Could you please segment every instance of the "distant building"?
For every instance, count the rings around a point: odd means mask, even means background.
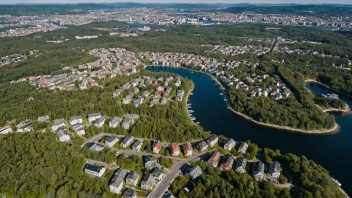
[[[38,118],[38,122],[47,122],[45,121],[49,120],[49,116],[47,115],[39,117]]]
[[[104,166],[95,166],[97,165],[86,164],[85,170],[84,171],[89,174],[100,177],[103,175],[106,169]]]

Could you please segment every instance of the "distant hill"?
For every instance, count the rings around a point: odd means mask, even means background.
[[[264,5],[251,5],[244,7],[243,6],[239,7],[235,6],[224,9],[223,11],[231,13],[241,13],[247,11],[262,14],[296,14],[310,16],[331,16],[352,15],[352,5],[330,5],[326,4],[320,5],[289,5],[291,4],[285,5],[273,5],[267,4],[269,5],[262,4]]]

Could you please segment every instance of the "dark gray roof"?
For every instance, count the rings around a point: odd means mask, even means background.
[[[254,165],[253,172],[255,173],[262,172],[260,173],[264,174],[264,163],[263,163],[260,161],[256,162]]]
[[[123,139],[122,143],[125,144],[134,138],[130,135],[128,135]]]
[[[276,172],[280,172],[281,168],[281,166],[279,162],[277,161],[273,161],[272,163],[271,161],[269,173],[272,174],[270,173]]]
[[[155,167],[152,172],[152,174],[154,177],[158,177],[163,174],[164,170],[163,166],[162,168],[156,167]]]
[[[117,187],[120,186],[120,182],[122,181],[123,182],[126,176],[126,174],[129,172],[126,170],[121,168],[117,170],[112,177],[110,181],[109,185],[112,185]]]
[[[127,176],[128,181],[129,180],[133,180],[134,181],[138,179],[139,178],[139,174],[135,171],[131,171]]]
[[[189,173],[191,176],[196,175],[200,175],[202,172],[201,168],[197,165],[198,166],[193,166],[190,170],[189,168]]]
[[[135,190],[130,188],[125,188],[127,189],[123,192],[122,196],[128,198],[137,196],[136,195],[136,191]]]
[[[244,169],[246,167],[247,159],[245,157],[241,157],[240,159],[239,157],[236,163],[236,168],[238,168],[242,166]]]
[[[153,178],[152,174],[148,173],[150,174],[145,175],[141,182],[142,184],[153,185],[154,181],[154,176]]]
[[[103,167],[104,166],[99,166],[88,164],[87,163],[85,169],[86,169],[96,172],[100,172]]]
[[[236,144],[236,142],[231,138],[227,139],[224,143],[225,145],[228,144]]]
[[[206,138],[206,141],[208,144],[218,138],[216,135],[214,135],[210,136],[207,140]]]

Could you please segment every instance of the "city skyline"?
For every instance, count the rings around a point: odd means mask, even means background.
[[[131,1],[121,0],[61,0],[63,1],[55,0],[18,0],[10,1],[0,0],[0,4],[66,4],[89,3],[119,3],[123,2],[144,3],[188,3],[193,4],[202,3],[215,4],[214,1],[208,0],[191,0],[193,1],[185,0],[178,0],[180,1],[170,0],[166,1],[160,0],[135,0]],[[248,4],[352,4],[352,0],[294,0],[290,1],[274,0],[268,1],[270,0],[253,0],[249,1],[239,0],[222,0],[215,3],[234,4],[239,4],[243,3]]]

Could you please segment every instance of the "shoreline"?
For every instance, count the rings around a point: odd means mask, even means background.
[[[319,135],[320,134],[335,134],[339,132],[339,126],[335,121],[335,123],[334,127],[330,129],[318,130],[307,130],[294,128],[286,126],[283,126],[272,124],[263,123],[255,120],[252,118],[248,116],[243,113],[235,111],[232,107],[228,107],[229,111],[230,110],[237,115],[255,124],[260,126],[278,129],[287,131],[292,132],[300,133],[305,134]]]
[[[315,135],[324,134],[335,134],[339,132],[339,126],[335,121],[335,123],[334,127],[330,129],[318,130],[307,130],[294,128],[286,126],[283,126],[272,124],[263,123],[255,120],[249,116],[246,115],[242,113],[235,111],[232,107],[228,107],[229,111],[230,110],[237,115],[245,119],[250,122],[251,122],[260,126],[272,128],[286,131],[290,132],[294,132],[298,133]],[[202,73],[207,75],[218,84],[223,91],[226,90],[220,82],[215,78],[209,74],[201,71],[197,71],[189,68],[172,66],[163,66],[165,67],[178,68],[185,69],[190,71]],[[189,95],[190,94],[188,94],[186,102],[186,109],[187,107],[187,102]],[[159,67],[157,66],[150,66],[153,67]],[[193,120],[192,122],[196,124]],[[188,112],[187,110],[187,113],[189,116]],[[188,92],[191,93],[191,92],[192,91]],[[193,90],[194,86],[192,89]]]
[[[324,109],[318,105],[317,105],[319,109],[320,109],[324,112],[336,112],[347,113],[351,111],[351,110],[348,104],[345,101],[346,107],[345,105],[345,109],[340,109],[332,108]],[[351,96],[345,94],[335,90],[324,84],[320,82],[313,79],[308,79],[304,81],[306,82],[304,83],[315,83],[320,85],[330,90],[331,91],[335,92],[346,97],[350,98]],[[308,88],[307,89],[310,91]]]

